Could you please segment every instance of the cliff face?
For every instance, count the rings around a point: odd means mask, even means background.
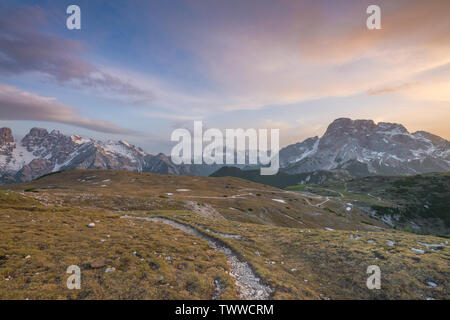
[[[0,146],[2,146],[8,143],[10,143],[14,142],[14,138],[13,138],[11,129],[9,128],[0,128]]]

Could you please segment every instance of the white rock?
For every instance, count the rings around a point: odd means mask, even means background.
[[[435,287],[439,286],[435,283],[430,281],[431,282],[427,282],[427,285],[430,287]]]
[[[95,223],[89,223],[87,226],[90,228],[94,228],[95,227]]]
[[[386,240],[387,244],[387,245],[391,246],[395,246],[395,242],[394,242],[390,240]]]
[[[424,254],[425,253],[424,250],[419,249],[411,248],[412,251],[419,254]]]
[[[431,243],[417,242],[419,245],[425,246],[428,250],[431,247],[442,247],[446,246],[442,243]]]
[[[107,268],[105,269],[105,273],[109,273],[114,271],[117,270],[113,267],[109,268]]]

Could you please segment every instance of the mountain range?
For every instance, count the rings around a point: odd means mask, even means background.
[[[401,124],[381,122],[376,124],[371,120],[353,120],[346,118],[340,118],[331,123],[322,137],[314,137],[297,144],[290,145],[280,150],[280,164],[285,173],[294,174],[324,170],[343,169],[355,176],[417,174],[431,172],[445,172],[450,170],[450,141],[424,131],[419,131],[411,133]]]
[[[280,169],[287,174],[295,174],[311,172],[319,170],[344,170],[353,176],[413,174],[450,171],[450,142],[440,137],[424,131],[410,133],[400,124],[380,122],[376,124],[371,120],[353,120],[346,118],[340,118],[331,123],[322,137],[313,137],[299,143],[288,146],[280,150]],[[112,169],[169,174],[185,174],[208,175],[221,168],[221,165],[175,165],[168,156],[162,153],[155,155],[149,154],[140,148],[121,140],[104,142],[75,135],[67,136],[56,130],[50,132],[41,128],[34,128],[20,141],[15,141],[10,128],[0,128],[0,184],[28,181],[52,172],[73,169]]]
[[[162,153],[155,155],[148,154],[140,148],[123,141],[110,141],[104,142],[83,138],[78,135],[67,136],[55,130],[49,132],[45,129],[39,128],[32,128],[28,134],[20,141],[15,141],[10,128],[0,128],[0,182],[4,184],[28,181],[52,172],[73,169],[108,169],[127,170],[143,172],[152,172],[166,174],[202,174],[202,167],[191,165],[176,165],[171,162],[169,157]],[[211,172],[217,168],[210,168]]]

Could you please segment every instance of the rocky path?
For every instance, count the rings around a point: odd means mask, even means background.
[[[138,217],[134,216],[125,215],[120,218],[140,219],[141,220],[165,223],[166,224],[181,230],[185,232],[205,240],[213,250],[221,252],[226,256],[230,267],[230,273],[235,280],[239,295],[241,300],[264,300],[269,299],[272,292],[272,290],[269,286],[262,284],[261,280],[254,272],[248,263],[240,260],[235,252],[229,247],[220,242],[214,238],[199,232],[199,231],[194,228],[172,220],[163,218]],[[216,288],[217,290],[217,285],[215,282]]]

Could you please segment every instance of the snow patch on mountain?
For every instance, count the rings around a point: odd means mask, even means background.
[[[10,147],[12,148],[12,152],[8,153],[9,154],[0,155],[0,170],[7,172],[12,172],[20,170],[24,165],[29,163],[36,158],[33,153],[28,151],[21,143],[10,143]]]
[[[9,183],[27,181],[46,173],[68,169],[108,169],[140,171],[177,174],[184,173],[189,173],[190,168],[185,166],[175,166],[165,154],[152,155],[147,153],[141,149],[125,141],[111,141],[103,142],[84,138],[78,135],[66,136],[58,131],[54,130],[49,133],[46,129],[32,128],[28,134],[19,142],[14,142],[10,128],[0,128],[0,183]]]

